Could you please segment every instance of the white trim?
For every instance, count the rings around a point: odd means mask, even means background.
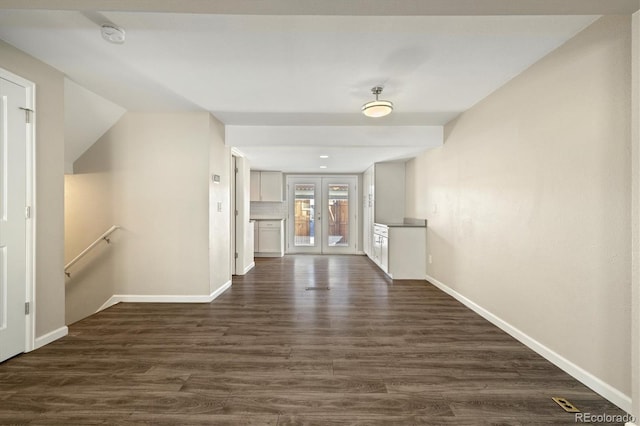
[[[256,261],[252,262],[243,270],[243,275],[247,273],[252,269],[255,267],[255,262]]]
[[[320,211],[315,211],[316,215],[320,215],[321,219],[316,218],[315,230],[316,238],[320,238],[315,246],[296,246],[294,242],[295,234],[294,230],[295,226],[295,220],[288,220],[296,208],[293,202],[287,206],[285,230],[286,237],[284,254],[336,254],[353,255],[358,254],[358,243],[360,236],[360,223],[358,217],[358,208],[360,197],[360,189],[359,185],[360,175],[356,174],[321,174],[285,174],[286,195],[288,200],[294,199],[295,189],[293,185],[297,183],[310,183],[318,186],[315,194],[316,206],[320,206]],[[323,210],[326,208],[325,202],[328,197],[328,186],[331,180],[336,180],[349,185],[349,204],[357,207],[349,210],[349,241],[354,241],[346,247],[336,246],[328,246],[326,243],[328,239],[328,211]],[[267,255],[255,254],[256,257],[271,257]]]
[[[138,303],[210,303],[231,287],[232,283],[230,280],[209,295],[113,295],[95,312],[97,313],[121,302]]]
[[[239,149],[235,147],[231,147],[231,152],[232,156],[241,157],[246,157],[243,152],[239,150]]]
[[[27,88],[28,98],[27,107],[34,111],[31,115],[31,123],[27,124],[27,168],[26,172],[27,180],[26,184],[27,190],[26,201],[30,206],[30,217],[26,223],[27,253],[26,300],[30,305],[30,314],[26,316],[25,347],[25,352],[28,352],[36,348],[36,273],[36,220],[37,216],[36,199],[36,125],[37,114],[35,113],[35,101],[36,88],[34,83],[30,82]]]
[[[96,313],[100,312],[112,306],[121,302],[121,297],[123,296],[117,295],[113,295],[98,308],[95,312]]]
[[[627,412],[630,412],[632,404],[631,397],[626,395],[544,345],[474,302],[431,276],[427,275],[427,281],[454,298],[534,351],[579,381],[616,405]]]
[[[630,335],[631,347],[631,391],[633,407],[631,412],[636,418],[640,418],[640,95],[640,11],[632,14],[631,57],[631,180],[632,189],[631,194],[631,330]],[[626,424],[630,426],[634,424],[630,422]]]
[[[35,290],[36,274],[36,152],[36,120],[35,105],[36,87],[34,83],[0,67],[0,77],[24,87],[26,91],[26,108],[33,110],[31,114],[31,122],[26,125],[26,166],[25,170],[26,176],[26,202],[30,209],[30,217],[26,222],[26,244],[25,301],[30,304],[30,314],[25,316],[25,353],[36,349],[36,335],[35,330],[36,318],[36,294]]]
[[[68,335],[68,326],[63,326],[46,334],[35,339],[34,346],[33,350],[38,349],[55,341],[59,339]]]

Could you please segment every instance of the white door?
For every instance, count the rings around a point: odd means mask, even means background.
[[[21,108],[26,108],[27,89],[3,78],[0,78],[0,362],[25,351],[26,320],[25,311],[26,294],[27,248],[26,244],[27,238],[26,214],[27,196],[27,131],[25,113]]]
[[[321,178],[317,177],[300,177],[288,176],[287,179],[289,207],[288,234],[288,251],[291,253],[316,253],[318,254],[322,252],[322,212],[321,206],[322,185]]]
[[[357,210],[358,204],[356,191],[357,177],[347,176],[322,178],[323,194],[322,200],[323,214],[323,220],[322,237],[323,245],[322,249],[323,253],[342,254],[356,254],[358,233],[357,229]]]
[[[288,176],[289,217],[288,232],[288,252],[293,253],[300,253],[351,254],[356,253],[358,233],[357,228],[357,176],[307,177]]]
[[[239,251],[238,247],[244,234],[239,228],[244,224],[237,222],[240,207],[238,203],[239,198],[238,193],[241,188],[238,187],[238,170],[237,157],[232,154],[231,161],[231,171],[232,175],[230,192],[231,194],[231,204],[232,208],[231,215],[231,230],[232,234],[231,243],[231,274],[236,276],[237,270],[241,270],[239,256]]]

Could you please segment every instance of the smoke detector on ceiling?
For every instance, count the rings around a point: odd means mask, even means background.
[[[101,27],[101,32],[103,39],[111,43],[118,44],[123,44],[125,41],[125,31],[121,28],[112,24],[103,24]]]

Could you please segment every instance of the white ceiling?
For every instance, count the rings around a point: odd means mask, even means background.
[[[7,7],[24,8],[17,2],[7,1],[0,8],[0,38],[59,69],[78,84],[130,111],[208,110],[226,124],[237,128],[271,125],[270,139],[257,144],[251,139],[235,138],[230,142],[246,154],[254,168],[269,169],[276,167],[289,172],[359,172],[374,161],[403,158],[440,143],[418,135],[408,144],[404,133],[409,126],[440,126],[466,110],[597,19],[594,15],[468,16],[385,16],[324,15],[315,2],[314,15],[270,15],[149,12],[155,7],[169,9],[178,3],[194,13],[201,1],[157,2],[84,1],[85,8],[103,7],[96,10],[2,10]],[[359,106],[373,98],[369,90],[375,85],[385,86],[382,98],[393,101],[397,108],[391,116],[378,120],[362,117]],[[100,36],[99,24],[109,21],[126,29],[128,39],[124,45],[107,44]],[[353,144],[354,126],[380,127],[369,144]],[[327,169],[319,171],[315,156],[320,151],[332,152]],[[26,2],[32,6],[68,8],[73,1]],[[297,127],[296,145],[276,131]],[[233,9],[235,3],[246,14],[247,2],[212,2]],[[607,13],[586,0],[582,4],[592,13]],[[393,2],[414,7],[430,3],[425,0],[421,2]],[[611,1],[612,6],[628,8],[629,1]],[[556,5],[578,7],[575,1],[556,1]],[[318,137],[327,125],[329,138]],[[372,8],[371,15],[385,15],[380,10]],[[342,5],[352,6],[354,2],[346,0]],[[282,7],[285,0],[272,3]],[[440,0],[431,2],[445,8]]]

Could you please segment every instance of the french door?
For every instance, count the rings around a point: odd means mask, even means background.
[[[295,253],[354,254],[357,249],[357,176],[333,176],[321,177],[287,176],[289,218],[288,223],[288,253]]]

